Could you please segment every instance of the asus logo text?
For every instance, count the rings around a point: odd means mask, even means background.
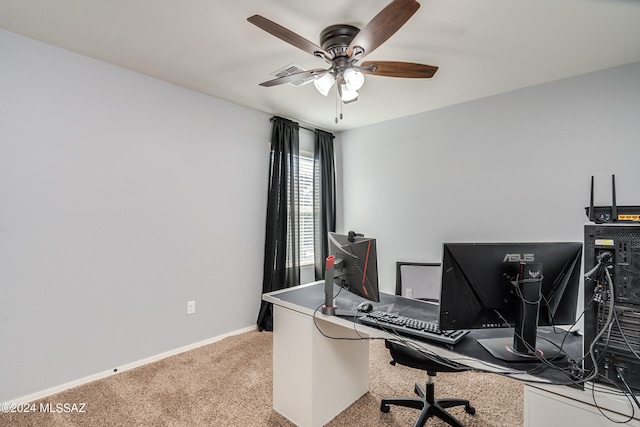
[[[535,259],[534,254],[506,254],[503,260],[503,262],[531,262],[535,261]]]

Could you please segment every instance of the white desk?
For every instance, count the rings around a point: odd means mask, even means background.
[[[525,384],[524,393],[524,427],[564,427],[571,426],[598,427],[625,426],[640,427],[640,409],[636,407],[634,418],[625,424],[618,424],[612,420],[623,422],[629,420],[633,408],[625,396],[612,394],[613,389],[603,392],[597,389],[606,390],[602,385],[596,385],[595,400],[601,408],[596,407],[589,383],[585,385],[585,389],[581,390],[565,386],[533,384]],[[606,414],[606,418],[600,411]]]
[[[323,426],[368,391],[368,371],[369,345],[367,341],[341,341],[326,338],[319,333],[314,324],[312,316],[297,310],[274,304],[273,365],[273,408],[299,426]],[[318,323],[323,331],[331,336],[342,337],[357,337],[352,329],[319,318]]]
[[[326,316],[314,310],[323,303],[323,294],[317,294],[318,304],[313,308],[280,299],[281,294],[297,289],[313,286],[323,282],[317,282],[263,295],[263,300],[273,303],[273,408],[300,427],[319,427],[327,423],[368,391],[369,342],[365,340],[338,340],[327,338],[320,333],[314,322],[314,317],[320,329],[330,337],[359,338],[370,336],[387,338],[391,336],[384,331],[358,324],[356,334],[353,321],[333,316]],[[458,354],[439,347],[431,347],[427,344],[420,343],[430,350],[445,357],[455,357],[458,362],[462,357]],[[486,369],[488,365],[470,358],[463,363]],[[505,369],[495,366],[499,372]]]
[[[321,281],[262,295],[264,300],[273,304],[274,323],[273,340],[273,408],[298,426],[307,427],[320,427],[327,423],[368,391],[369,343],[365,340],[337,340],[324,337],[314,323],[314,310],[324,302]],[[525,389],[525,427],[563,427],[571,425],[579,425],[587,427],[599,427],[615,425],[600,414],[593,403],[590,391],[579,390],[564,386],[526,384]],[[376,337],[391,337],[383,331],[358,324],[356,334],[353,321],[333,316],[325,316],[318,311],[315,315],[315,320],[322,331],[331,337],[358,338],[367,336]],[[475,368],[497,372],[505,372],[505,368],[456,353],[440,347],[418,342],[430,351]],[[622,414],[630,414],[629,405],[624,397],[617,399],[606,394],[598,396],[598,406],[618,412],[611,415],[615,420],[626,419]],[[283,299],[285,293],[302,293],[317,290],[310,300],[302,304],[294,298]],[[640,427],[640,413],[627,425]],[[520,378],[524,380],[540,380],[523,373]]]

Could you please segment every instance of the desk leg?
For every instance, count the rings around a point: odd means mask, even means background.
[[[289,309],[274,305],[273,358],[273,408],[300,427],[319,427],[324,425],[368,391],[369,349],[368,341],[347,341],[330,339],[321,335],[316,328],[312,317]],[[353,330],[317,318],[317,323],[325,334],[335,337],[358,337]]]

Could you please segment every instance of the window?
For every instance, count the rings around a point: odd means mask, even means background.
[[[313,265],[315,261],[314,254],[314,164],[313,155],[302,151],[294,161],[294,165],[298,170],[298,181],[293,191],[297,192],[297,217],[291,219],[297,230],[298,245],[298,251],[297,258],[299,266]],[[288,235],[292,236],[291,223],[289,221],[287,232]],[[287,258],[287,266],[292,267],[292,262],[288,253]],[[291,181],[289,181],[287,191],[291,191]]]
[[[312,265],[314,262],[314,193],[314,159],[303,154],[299,156],[299,209],[300,251],[300,265]]]

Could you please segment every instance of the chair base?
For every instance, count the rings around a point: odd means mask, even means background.
[[[450,398],[434,399],[434,387],[433,383],[427,383],[427,391],[421,385],[416,383],[414,391],[420,397],[416,398],[388,398],[382,399],[380,408],[382,412],[389,412],[390,408],[389,405],[395,405],[422,410],[414,426],[417,427],[423,427],[429,418],[436,417],[455,427],[466,427],[458,419],[445,410],[447,408],[464,405],[466,412],[472,415],[475,414],[475,409],[470,404],[468,400]]]

